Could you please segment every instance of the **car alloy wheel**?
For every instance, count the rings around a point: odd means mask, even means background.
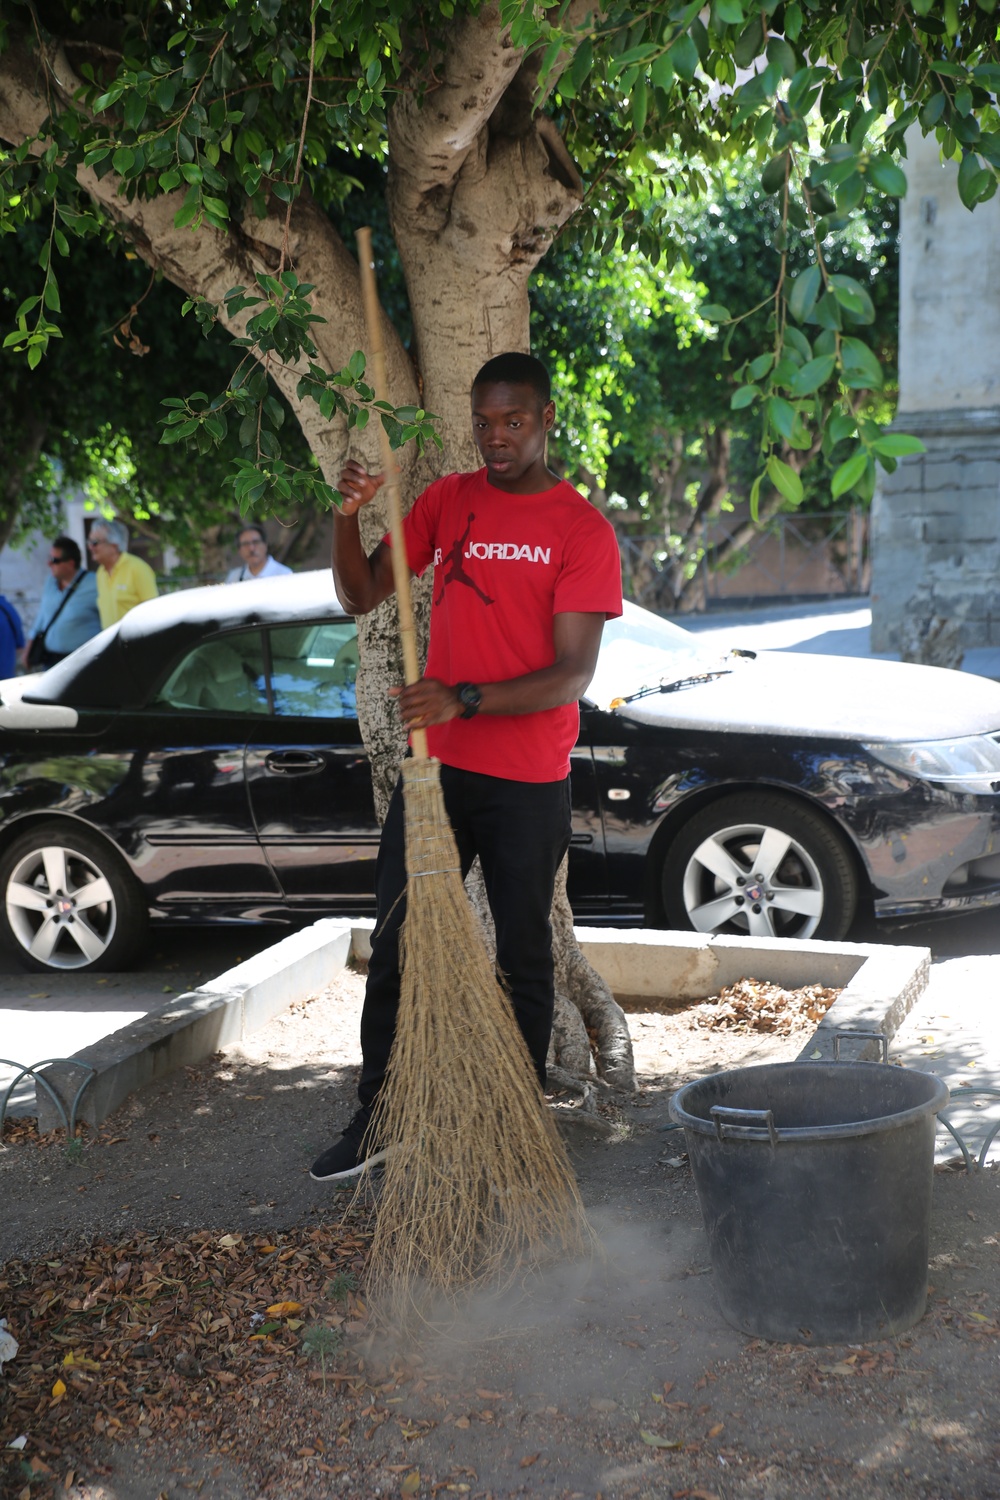
[[[124,963],[137,945],[145,925],[145,908],[132,880],[114,852],[84,830],[67,832],[49,823],[15,841],[0,866],[4,900],[2,928],[7,942],[28,966],[36,970],[108,969]]]
[[[841,938],[849,929],[857,904],[857,883],[852,861],[835,830],[816,811],[778,796],[747,795],[723,798],[692,818],[671,845],[663,871],[663,897],[668,922],[700,932],[738,934],[769,938]]]

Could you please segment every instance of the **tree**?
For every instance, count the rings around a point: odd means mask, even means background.
[[[221,339],[205,339],[194,320],[180,318],[182,294],[117,241],[108,242],[83,241],[60,271],[61,337],[52,341],[45,358],[32,371],[15,355],[0,359],[0,449],[6,458],[0,503],[0,544],[61,524],[59,493],[69,487],[81,488],[98,508],[117,514],[160,546],[169,545],[194,565],[219,530],[231,532],[237,519],[228,470],[239,450],[234,432],[222,446],[209,445],[205,451],[160,443],[163,395],[192,385],[224,386],[232,368],[232,352]],[[0,238],[0,308],[9,327],[17,309],[36,289],[39,257],[47,238],[37,222]],[[309,463],[308,451],[293,419],[286,422],[300,462]]]
[[[790,446],[805,450],[820,431],[838,493],[869,481],[875,456],[890,463],[913,442],[857,419],[849,393],[882,384],[878,361],[864,337],[865,305],[851,279],[833,279],[826,262],[829,238],[871,194],[901,195],[906,178],[894,160],[910,124],[938,130],[945,152],[961,155],[960,188],[969,205],[995,192],[1000,133],[992,90],[1000,78],[992,0],[711,0],[660,0],[638,12],[624,3],[449,0],[321,0],[314,12],[291,0],[198,0],[181,7],[51,2],[7,6],[0,58],[0,137],[14,148],[0,167],[4,221],[44,223],[48,238],[38,290],[20,309],[8,344],[36,366],[58,327],[58,269],[77,237],[113,231],[187,294],[191,314],[234,334],[243,362],[224,392],[175,396],[168,437],[222,442],[235,419],[242,451],[234,487],[242,507],[281,505],[296,495],[329,498],[348,447],[375,458],[363,425],[372,407],[357,349],[364,344],[357,265],[337,226],[353,186],[353,159],[384,162],[388,216],[404,275],[413,334],[409,349],[387,320],[383,331],[395,414],[386,414],[403,449],[404,479],[410,495],[443,468],[474,463],[466,406],[473,372],[490,352],[528,346],[528,277],[569,220],[583,248],[682,262],[687,251],[670,210],[676,194],[700,196],[716,163],[748,156],[762,163],[762,188],[780,203],[767,349],[747,365],[739,399],[758,408],[768,438],[752,499],[765,478],[794,502],[802,482],[779,452],[790,411]],[[390,613],[364,619],[359,704],[380,798],[394,775],[401,742],[382,687],[396,656]],[[286,459],[266,374],[291,404],[321,477]],[[790,280],[789,246],[805,245],[810,263]],[[427,411],[437,413],[445,454],[428,441]],[[740,313],[715,306],[703,312],[730,327]]]
[[[708,549],[702,539],[706,522],[748,497],[769,437],[760,403],[733,408],[733,371],[751,363],[767,340],[767,323],[778,260],[779,204],[762,191],[754,164],[736,163],[717,173],[708,193],[696,203],[678,204],[690,264],[658,277],[635,256],[609,264],[601,254],[557,246],[531,279],[532,331],[535,345],[556,372],[560,415],[557,453],[569,477],[583,484],[609,514],[623,541],[623,564],[634,596],[666,611],[682,606],[704,555],[717,568],[736,556],[757,529],[757,522],[738,523]],[[897,217],[892,199],[856,215],[826,253],[829,274],[851,279],[872,321],[866,330],[880,361],[885,384],[881,392],[855,390],[851,399],[868,417],[894,410],[897,325]],[[805,451],[792,447],[790,413],[786,411],[779,456],[799,473],[809,510],[831,506],[830,470],[813,442]],[[724,336],[697,314],[704,302],[758,308]],[[771,484],[760,497],[757,521],[797,507]],[[788,257],[791,276],[806,268],[800,245]],[[593,351],[581,374],[572,355],[575,350]]]

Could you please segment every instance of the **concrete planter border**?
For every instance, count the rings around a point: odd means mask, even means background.
[[[577,933],[584,954],[616,993],[686,1000],[701,998],[746,976],[793,987],[809,983],[846,987],[799,1055],[804,1058],[832,1058],[836,1031],[882,1032],[890,1039],[928,983],[930,956],[928,948],[718,937],[661,931],[579,927]],[[364,961],[370,952],[371,920],[326,919],[285,938],[263,952],[78,1053],[74,1059],[48,1067],[43,1076],[61,1098],[72,1098],[89,1066],[97,1075],[84,1094],[77,1116],[94,1126],[109,1116],[132,1092],[247,1036],[292,1004],[324,987],[353,958]],[[58,1115],[44,1088],[35,1090],[40,1132],[59,1124]],[[841,1055],[852,1060],[876,1056],[876,1044],[852,1039],[842,1044]]]

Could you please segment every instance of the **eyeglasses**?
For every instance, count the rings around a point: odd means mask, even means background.
[[[257,548],[264,547],[265,543],[260,538],[254,538],[240,541],[238,545],[240,549],[249,548]]]
[[[58,557],[50,557],[48,560],[48,566],[55,566],[71,560],[65,557],[60,556]]]

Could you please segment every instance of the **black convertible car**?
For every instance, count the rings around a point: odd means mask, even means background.
[[[305,922],[322,915],[370,912],[377,841],[370,776],[355,712],[356,636],[324,572],[181,592],[144,604],[47,673],[0,683],[0,937],[34,970],[123,967],[142,939],[146,922]],[[578,919],[805,938],[843,936],[862,902],[883,918],[1000,902],[1000,686],[988,680],[936,669],[774,652],[707,654],[690,634],[632,605],[606,627],[598,671],[586,698],[572,769],[574,826],[568,890]]]

